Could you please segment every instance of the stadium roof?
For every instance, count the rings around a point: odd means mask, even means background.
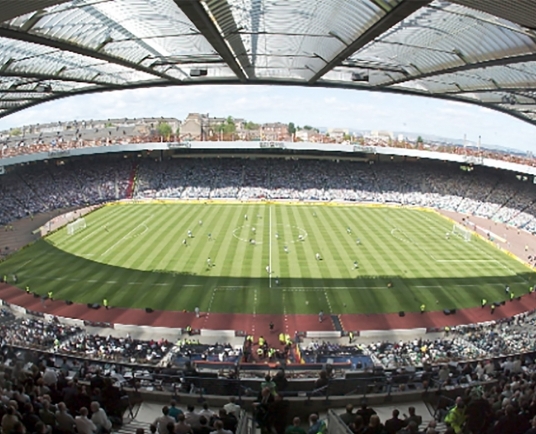
[[[510,114],[536,125],[536,0],[152,0],[0,0],[0,117],[46,101],[71,95],[108,90],[171,85],[248,83],[317,86],[383,91],[430,96],[474,103]]]

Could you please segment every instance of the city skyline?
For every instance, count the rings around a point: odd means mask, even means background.
[[[231,116],[259,123],[272,122],[292,122],[298,126],[310,125],[319,128],[346,128],[352,130],[383,130],[437,136],[459,141],[466,135],[469,142],[477,142],[480,135],[483,144],[498,146],[524,151],[536,152],[535,126],[505,114],[474,105],[430,98],[364,91],[278,86],[214,86],[152,88],[76,96],[38,105],[7,117],[0,119],[0,130],[48,122],[115,118],[172,117],[183,120],[190,113],[203,113],[212,116]]]

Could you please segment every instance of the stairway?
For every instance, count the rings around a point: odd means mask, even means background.
[[[336,331],[343,332],[343,327],[339,316],[337,315],[330,315],[334,328]]]
[[[133,165],[132,171],[131,171],[129,179],[129,183],[127,187],[126,193],[126,197],[127,199],[131,199],[135,193],[138,175],[138,171],[139,165],[136,161]]]
[[[124,434],[135,434],[138,428],[142,428],[146,433],[150,431],[149,430],[150,425],[149,423],[137,421],[138,420],[134,419],[129,422],[124,424],[120,427],[116,429],[111,430],[115,433]]]

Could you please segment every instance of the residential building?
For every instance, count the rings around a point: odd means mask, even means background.
[[[260,131],[261,136],[261,140],[266,141],[286,141],[290,140],[290,136],[288,132],[288,125],[278,122],[273,123],[266,123],[261,126]]]

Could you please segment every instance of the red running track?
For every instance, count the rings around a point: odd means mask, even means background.
[[[148,313],[140,309],[112,308],[91,309],[84,304],[67,305],[64,301],[53,301],[47,300],[45,304],[40,299],[17,288],[0,282],[0,299],[29,310],[64,317],[90,321],[129,325],[177,328],[184,328],[189,325],[194,329],[229,330],[243,331],[249,334],[269,334],[269,323],[274,322],[274,333],[287,333],[291,335],[298,331],[334,331],[335,327],[329,315],[325,315],[323,322],[319,322],[317,315],[270,315],[202,313],[198,319],[193,312],[156,311]],[[338,316],[345,331],[382,330],[445,327],[500,319],[536,309],[536,294],[522,296],[521,300],[515,300],[497,308],[492,315],[489,307],[483,308],[478,307],[458,310],[455,315],[445,316],[442,311],[427,312],[423,314],[417,313],[407,313],[404,318],[396,314],[383,314],[357,315],[345,314]]]

